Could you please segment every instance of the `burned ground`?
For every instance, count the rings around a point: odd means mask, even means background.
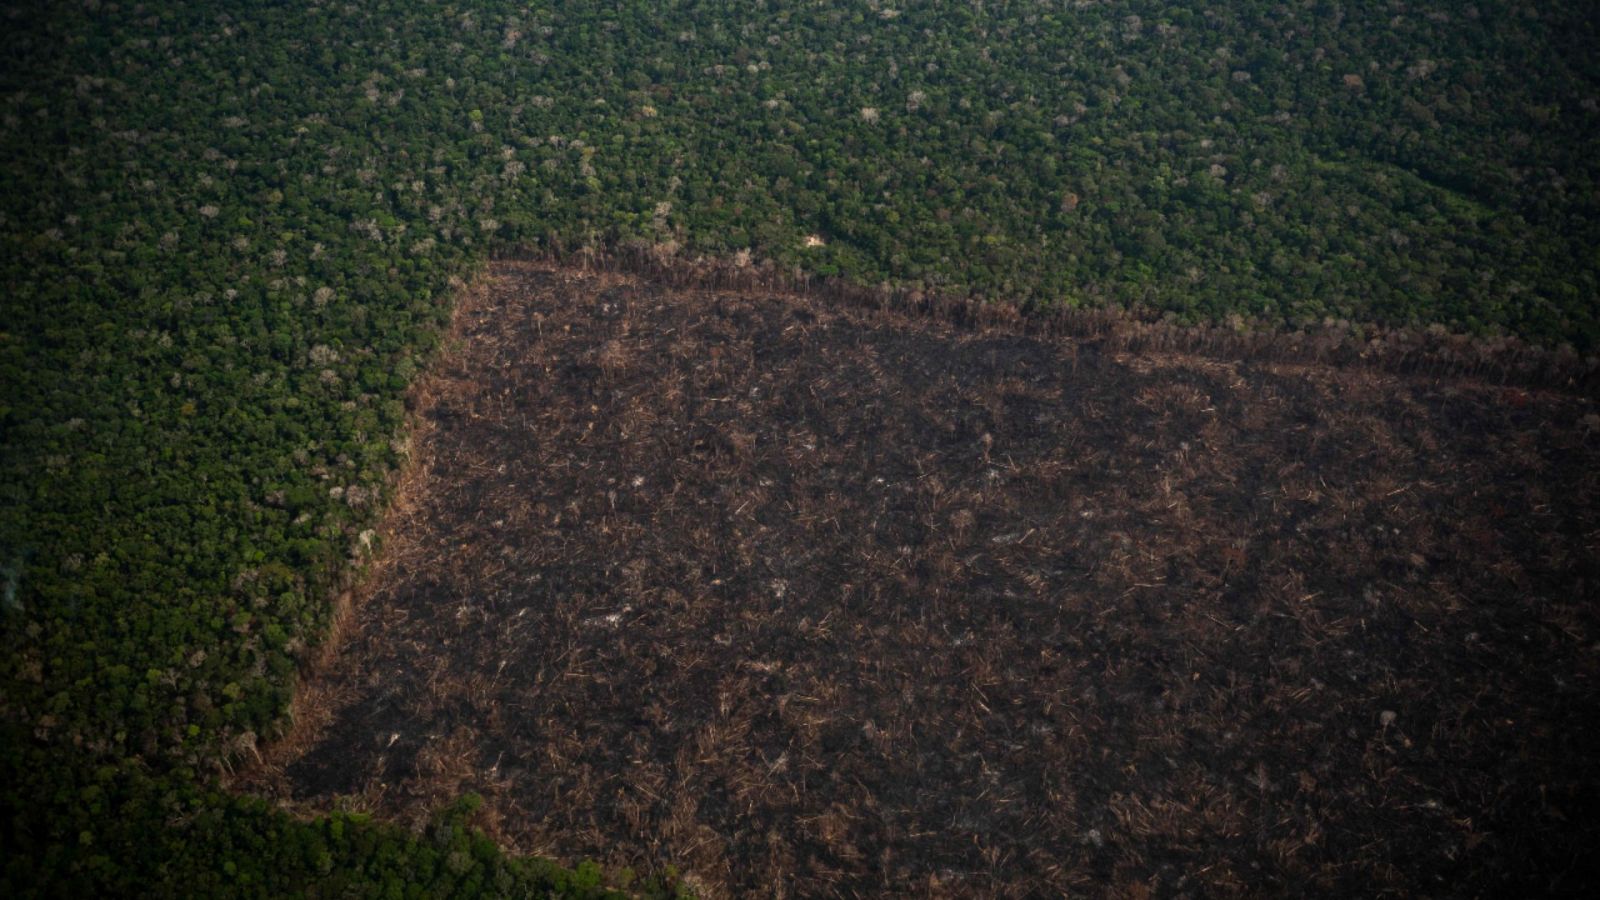
[[[712,895],[1377,893],[1472,894],[1577,890],[1595,871],[1600,774],[1600,581],[1594,404],[1575,397],[1335,369],[1103,354],[1092,345],[831,306],[807,297],[666,290],[633,278],[503,263],[488,289],[462,303],[457,349],[418,400],[417,461],[387,526],[384,558],[356,607],[338,656],[301,691],[300,726],[245,783],[289,803],[369,809],[411,820],[468,789],[488,798],[486,826],[524,851],[650,870],[674,863]]]

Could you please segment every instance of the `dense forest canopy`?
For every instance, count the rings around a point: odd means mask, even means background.
[[[1024,302],[1140,306],[1194,321],[1237,318],[1251,328],[1342,320],[1506,333],[1590,351],[1600,342],[1600,55],[1600,25],[1589,2],[917,2],[512,2],[10,3],[0,28],[0,279],[0,536],[2,716],[32,740],[89,754],[198,765],[246,748],[284,712],[295,666],[328,625],[330,586],[367,547],[388,474],[401,458],[402,392],[431,350],[454,288],[491,249],[520,243],[569,248],[640,240],[676,253],[752,257],[859,281],[925,285]]]

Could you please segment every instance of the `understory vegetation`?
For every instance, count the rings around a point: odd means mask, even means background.
[[[184,892],[189,884],[278,893],[337,883],[357,892],[478,887],[495,879],[583,892],[593,879],[497,857],[466,830],[430,837],[339,817],[305,821],[212,791],[218,773],[282,731],[297,672],[331,630],[335,598],[379,551],[376,525],[407,452],[405,392],[436,352],[454,298],[494,250],[525,245],[547,253],[641,243],[666,258],[720,257],[795,272],[1039,306],[1136,308],[1174,323],[1221,323],[1239,332],[1324,327],[1451,331],[1592,355],[1600,344],[1600,63],[1596,20],[1586,2],[1196,3],[1110,2],[483,2],[141,3],[8,3],[0,23],[0,706],[7,777],[1,802],[8,883],[26,892]],[[261,847],[313,848],[285,863]]]

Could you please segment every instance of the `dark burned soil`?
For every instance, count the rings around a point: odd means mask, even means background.
[[[667,290],[632,278],[503,263],[489,287],[462,304],[456,349],[418,403],[417,464],[387,528],[385,557],[355,610],[339,654],[301,693],[301,728],[269,753],[254,789],[310,807],[370,809],[411,821],[469,789],[488,798],[482,825],[524,851],[651,872],[674,863],[710,896],[1379,894],[1469,895],[1579,891],[1595,876],[1600,833],[1600,508],[1596,501],[1600,421],[1583,398],[1357,371],[1101,352],[1088,343],[969,328],[798,297]]]

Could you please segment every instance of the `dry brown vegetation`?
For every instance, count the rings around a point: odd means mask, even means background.
[[[303,688],[298,731],[271,748],[246,784],[290,803],[363,808],[414,820],[464,790],[484,794],[495,834],[525,851],[649,870],[675,863],[711,896],[1369,893],[1471,894],[1576,890],[1595,872],[1600,635],[1595,404],[1578,396],[1333,367],[1110,352],[1102,343],[829,303],[805,295],[669,289],[635,277],[503,262],[489,288],[461,304],[455,350],[418,400],[417,464],[388,523],[382,561],[356,604],[341,653]]]

